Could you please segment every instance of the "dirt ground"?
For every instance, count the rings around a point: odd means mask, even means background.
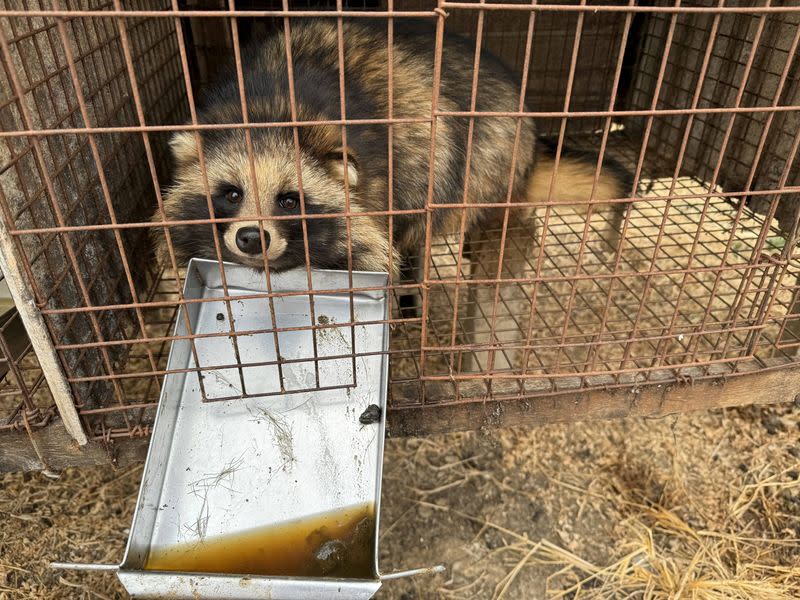
[[[464,433],[388,441],[386,452],[381,534],[381,568],[385,571],[444,563],[446,573],[387,583],[377,597],[384,599],[579,598],[730,598],[785,599],[800,597],[800,403],[789,405],[688,414],[655,420],[640,419]],[[0,493],[0,599],[105,599],[126,597],[112,574],[55,573],[47,568],[47,561],[116,562],[121,558],[142,469],[137,466],[115,472],[105,469],[73,469],[52,480],[39,473],[3,475]]]

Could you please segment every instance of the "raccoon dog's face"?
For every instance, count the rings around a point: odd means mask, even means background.
[[[221,134],[204,131],[201,143],[207,182],[215,217],[241,219],[229,223],[170,226],[170,233],[178,260],[183,263],[192,257],[217,259],[214,227],[223,259],[257,268],[264,268],[264,254],[270,270],[279,271],[306,265],[306,259],[301,209],[300,186],[293,137],[276,131],[254,132],[252,166],[248,157],[245,136],[240,130]],[[355,157],[348,153],[346,173],[342,148],[330,147],[311,153],[301,145],[300,163],[306,218],[306,232],[311,266],[317,268],[348,268],[346,222],[344,217],[313,218],[316,215],[345,213],[345,176],[349,183],[352,211],[357,209],[358,167]],[[172,137],[171,146],[176,165],[174,184],[165,195],[165,207],[168,220],[193,220],[210,218],[208,200],[194,132],[181,132]],[[383,236],[362,224],[356,230],[365,230],[367,239],[352,239],[352,251],[354,269],[385,270],[388,251]],[[259,222],[258,216],[279,218]]]

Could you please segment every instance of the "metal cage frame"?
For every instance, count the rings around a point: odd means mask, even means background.
[[[249,122],[240,47],[251,29],[267,24],[285,31],[292,89],[291,24],[295,17],[331,18],[338,26],[341,118],[326,123],[341,128],[344,147],[348,127],[365,121],[346,118],[343,20],[381,18],[387,32],[389,98],[393,95],[392,40],[397,21],[414,16],[435,23],[433,103],[428,117],[372,119],[388,128],[391,182],[393,131],[415,121],[431,125],[430,157],[434,157],[437,118],[535,118],[556,146],[556,170],[566,142],[597,151],[596,187],[606,155],[629,167],[635,181],[628,195],[611,202],[624,208],[620,231],[610,235],[608,205],[588,198],[586,217],[564,209],[555,199],[534,205],[497,200],[505,218],[480,244],[466,244],[464,228],[445,238],[431,235],[431,211],[476,208],[467,200],[443,203],[434,198],[431,168],[426,208],[415,211],[388,209],[375,214],[351,211],[345,182],[347,239],[352,254],[352,219],[385,216],[391,245],[392,218],[414,211],[427,217],[419,281],[389,279],[387,289],[396,302],[388,323],[392,329],[389,431],[394,435],[589,418],[605,418],[787,400],[800,393],[800,264],[796,250],[800,228],[800,6],[780,0],[654,0],[563,0],[520,2],[393,0],[311,5],[253,0],[130,1],[114,0],[3,1],[0,7],[0,246],[1,266],[32,344],[15,356],[0,325],[0,349],[11,376],[0,388],[0,448],[16,448],[0,460],[0,468],[57,468],[86,462],[135,460],[144,454],[179,305],[205,300],[182,298],[183,278],[168,231],[176,225],[231,223],[241,217],[177,220],[166,220],[161,190],[168,184],[167,138],[174,131],[200,132],[232,127],[244,130],[250,169],[254,170],[251,130],[270,127],[302,128],[319,123],[299,121],[293,94],[291,122]],[[437,104],[444,32],[466,32],[475,42],[471,111],[442,111]],[[235,65],[244,119],[239,123],[199,124],[195,103],[198,89],[223,59]],[[496,53],[521,75],[520,105],[517,111],[488,112],[475,109],[482,48]],[[233,370],[243,378],[235,396],[247,395],[242,368],[328,361],[318,354],[247,364],[238,348],[249,335],[269,335],[279,346],[281,327],[239,332],[230,306],[241,298],[226,286],[222,257],[218,256],[224,289],[233,361],[192,367],[202,388],[203,372]],[[329,323],[317,318],[312,290],[308,331],[315,337],[333,331],[349,336],[350,323]],[[150,230],[165,231],[168,261],[158,265],[150,251]],[[418,297],[421,315],[401,310],[397,300],[406,294]],[[266,257],[267,305],[283,295],[271,289]],[[204,342],[190,332],[191,345]],[[311,389],[325,389],[318,377]]]

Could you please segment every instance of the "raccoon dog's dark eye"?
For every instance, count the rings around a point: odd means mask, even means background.
[[[240,189],[236,188],[229,188],[225,193],[225,197],[228,202],[232,204],[237,204],[241,202],[243,198],[243,193]]]
[[[295,210],[300,204],[300,198],[298,192],[288,192],[277,195],[277,201],[279,206],[285,210]]]

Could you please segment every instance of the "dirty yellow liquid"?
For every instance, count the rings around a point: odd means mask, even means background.
[[[375,532],[374,505],[366,504],[314,516],[310,518],[282,524],[247,530],[239,533],[206,538],[200,541],[151,550],[144,569],[151,570],[223,574],[374,579],[374,542]]]

